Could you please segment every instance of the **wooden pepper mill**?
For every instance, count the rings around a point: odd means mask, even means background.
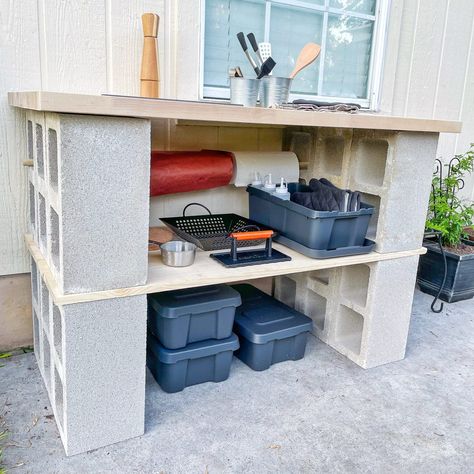
[[[146,13],[142,15],[142,21],[144,41],[141,67],[140,84],[140,95],[144,97],[159,97],[160,93],[159,64],[157,50],[157,39],[159,20],[159,15],[152,13]]]

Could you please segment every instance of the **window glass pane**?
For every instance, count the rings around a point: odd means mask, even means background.
[[[348,11],[352,11],[362,13],[371,14],[371,15],[375,14],[375,8],[376,0],[329,0],[329,7],[334,8],[343,9]]]
[[[325,2],[324,0],[301,0],[305,3],[319,5],[324,6]]]
[[[205,34],[204,57],[204,86],[228,87],[228,71],[230,67],[240,66],[245,77],[256,77],[236,37],[237,32],[243,31],[245,35],[250,32],[254,33],[258,42],[262,42],[264,33],[265,5],[264,0],[207,0],[205,6]],[[254,54],[249,43],[246,37],[249,50]]]
[[[270,42],[272,46],[272,56],[276,63],[273,75],[289,77],[293,69],[299,52],[306,43],[313,42],[321,45],[321,40],[323,17],[322,13],[312,10],[272,4],[270,22]],[[318,94],[319,58],[316,61],[298,74],[293,82],[291,93]]]
[[[328,22],[328,33],[326,47],[325,67],[322,94],[328,96],[354,98],[367,98],[367,89],[373,27],[374,21],[339,15],[330,15]]]

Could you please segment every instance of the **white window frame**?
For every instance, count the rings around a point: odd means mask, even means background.
[[[354,12],[347,13],[350,16],[365,19],[369,19],[374,21],[367,87],[367,98],[363,99],[325,96],[320,94],[322,89],[322,80],[324,72],[325,46],[327,35],[328,20],[329,14],[346,14],[345,10],[329,7],[329,0],[324,0],[324,5],[311,4],[300,0],[266,0],[264,39],[265,43],[269,41],[270,25],[270,12],[272,3],[305,8],[323,13],[323,24],[318,87],[319,95],[290,94],[290,100],[301,98],[331,102],[349,102],[358,104],[362,107],[372,110],[378,110],[380,97],[383,67],[383,63],[391,0],[376,0],[375,15]],[[211,87],[204,87],[204,61],[205,27],[205,0],[201,0],[201,27],[200,56],[200,80],[199,95],[201,100],[229,100],[230,96],[229,88]]]

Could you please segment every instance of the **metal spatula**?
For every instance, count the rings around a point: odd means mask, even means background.
[[[263,62],[271,56],[272,51],[271,47],[271,43],[267,42],[262,42],[258,44],[258,46],[262,60],[263,60]]]

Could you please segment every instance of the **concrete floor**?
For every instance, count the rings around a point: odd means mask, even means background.
[[[438,315],[429,312],[430,296],[416,293],[406,360],[364,371],[313,337],[309,341],[305,360],[276,365],[266,372],[253,372],[235,358],[229,380],[223,383],[195,386],[173,396],[163,393],[150,375],[147,382],[146,434],[141,437],[71,458],[65,457],[48,401],[32,353],[5,360],[5,366],[0,369],[0,411],[10,435],[5,447],[4,463],[11,473],[103,473],[275,473],[317,472],[424,473],[473,473],[474,456],[474,300],[445,306],[445,311]]]

